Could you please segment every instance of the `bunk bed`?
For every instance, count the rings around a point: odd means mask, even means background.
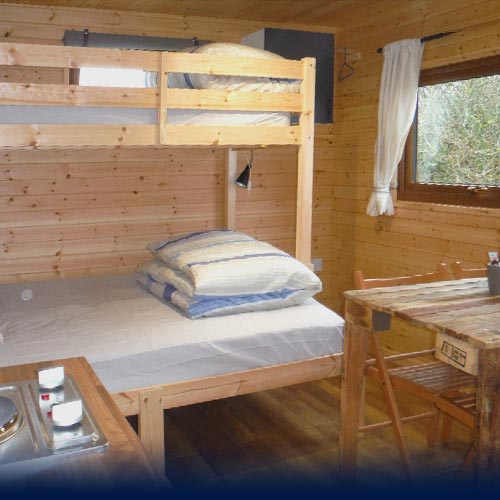
[[[11,115],[4,110],[15,108],[23,111],[28,123],[6,123],[0,117],[0,149],[71,148],[146,146],[202,147],[226,147],[227,153],[225,192],[226,196],[225,219],[227,228],[234,229],[236,196],[234,183],[238,148],[247,149],[270,145],[297,145],[297,205],[295,257],[311,268],[311,238],[314,120],[315,61],[309,58],[301,60],[243,58],[238,56],[69,47],[0,43],[0,65],[60,68],[66,71],[85,66],[135,68],[158,73],[158,88],[125,88],[83,87],[67,84],[0,83],[0,116]],[[234,370],[213,374],[201,371],[197,378],[181,379],[164,383],[155,380],[140,387],[135,383],[114,386],[112,396],[125,416],[139,414],[139,431],[142,441],[154,464],[161,470],[164,463],[163,410],[169,408],[335,376],[340,373],[341,345],[340,339],[336,348],[325,354],[311,354],[295,361],[270,361],[269,365],[252,368],[242,365]],[[74,124],[65,120],[57,124],[57,113],[50,123],[31,123],[33,109],[41,106],[51,108],[131,108],[153,110],[156,116],[155,123],[140,123]],[[281,79],[300,82],[299,92],[264,92],[254,91],[170,88],[168,83],[173,74],[196,74]],[[273,125],[240,124],[233,119],[229,124],[205,125],[174,122],[168,116],[179,110],[275,113],[295,114],[299,118],[296,126],[280,121]],[[291,316],[292,323],[304,323],[304,318],[324,316],[342,335],[343,319],[313,301],[298,307]],[[10,298],[18,298],[26,286],[22,284],[6,285],[0,306],[7,310]],[[240,319],[221,318],[207,318],[207,323],[199,323],[201,331],[210,323],[218,330],[225,324],[235,332]],[[127,277],[114,277],[107,284],[111,295],[113,290],[132,290]],[[266,325],[278,312],[252,313],[248,321]],[[131,293],[156,308],[159,302],[134,288]],[[198,321],[183,318],[184,323],[171,323],[182,331],[192,332],[192,324]],[[53,347],[61,356],[73,355],[75,351]],[[5,338],[5,345],[0,347],[0,363],[3,351],[7,357],[9,340]],[[58,288],[62,297],[71,297],[61,283]],[[91,280],[83,283],[82,287],[96,287]],[[47,295],[42,287],[36,294],[43,297]],[[307,325],[302,324],[303,332],[307,335]],[[16,358],[9,358],[9,365]]]

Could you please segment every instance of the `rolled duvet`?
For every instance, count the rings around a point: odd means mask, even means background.
[[[225,90],[272,92],[300,92],[300,81],[278,78],[231,76],[224,75],[202,74],[188,73],[190,74],[171,73],[169,77],[169,87],[178,88]],[[182,51],[200,54],[226,56],[235,56],[243,58],[278,59],[284,59],[283,57],[265,50],[234,43],[210,43]],[[149,73],[146,79],[147,87],[157,87],[157,73]]]

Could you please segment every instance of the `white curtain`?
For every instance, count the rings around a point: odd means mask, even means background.
[[[394,208],[390,192],[391,183],[402,156],[406,139],[413,120],[416,106],[419,76],[423,47],[420,39],[406,39],[386,45],[383,50],[384,58],[379,101],[378,118],[378,132],[375,147],[374,190],[368,205],[367,214],[372,216],[385,215],[394,215]]]

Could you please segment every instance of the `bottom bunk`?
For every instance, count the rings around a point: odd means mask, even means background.
[[[9,284],[0,286],[0,330],[3,340],[0,350],[0,366],[79,356],[86,357],[125,416],[139,414],[139,432],[144,445],[155,465],[162,470],[164,460],[163,409],[294,384],[339,374],[344,322],[342,318],[311,298],[299,305],[280,309],[195,319],[189,319],[151,294],[130,275],[119,276],[82,278],[43,282]]]

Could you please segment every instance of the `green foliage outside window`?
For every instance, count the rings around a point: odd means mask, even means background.
[[[500,186],[500,74],[420,87],[418,99],[417,158],[416,182],[461,185],[479,185]]]

